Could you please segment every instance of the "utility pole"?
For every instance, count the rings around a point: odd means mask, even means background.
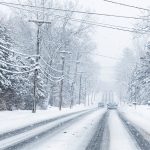
[[[91,101],[92,106],[93,105],[94,99],[94,90],[92,90]]]
[[[82,86],[81,88],[82,84],[82,72],[80,75],[80,80],[79,93],[79,106],[81,102],[81,92]]]
[[[134,96],[135,99],[133,103],[135,107],[136,110],[137,100],[137,95],[138,89],[137,80],[135,83],[135,98]],[[136,70],[137,68],[137,62],[136,64]]]
[[[73,107],[74,103],[74,89],[73,82],[74,82],[73,80],[71,87],[71,98],[70,109]]]
[[[105,103],[106,103],[104,99],[104,94],[103,92],[102,98],[102,102]]]
[[[106,98],[105,96],[107,103],[110,103],[108,99],[108,91],[106,91],[106,96],[105,94]]]
[[[81,98],[82,86],[82,74],[87,72],[77,72],[80,73],[80,77],[79,90],[79,106],[81,103]]]
[[[71,97],[71,102],[70,107],[71,109],[74,103],[74,90],[75,88],[74,87],[76,80],[77,73],[78,67],[79,62],[80,64],[79,59],[79,51],[77,54],[75,65],[75,70],[74,77],[71,87],[71,92],[72,96]]]
[[[94,92],[93,101],[94,103],[96,99],[96,92]]]
[[[87,80],[85,77],[85,105],[86,107],[86,103],[87,91],[87,84],[86,86],[87,82],[86,84]]]
[[[60,91],[60,97],[59,108],[60,112],[62,108],[63,96],[63,89],[64,79],[61,80]],[[64,69],[65,61],[65,57],[64,56],[60,57],[62,58],[62,76],[64,76]]]
[[[64,78],[62,78],[60,85],[60,91],[59,95],[60,99],[59,104],[59,109],[61,112],[63,101],[63,88],[64,82]],[[61,68],[62,72],[62,77],[64,77],[64,73],[65,63],[65,55],[67,54],[71,54],[71,52],[65,51],[60,51],[59,53],[63,54],[62,55],[61,57],[62,61],[62,70]]]
[[[112,91],[112,101],[114,102],[115,101],[114,98],[114,93]]]
[[[29,20],[29,22],[32,22],[36,24],[37,26],[37,35],[36,50],[36,56],[37,54],[36,60],[36,64],[38,64],[40,57],[40,27],[41,27],[43,23],[47,23],[51,24],[51,22],[42,21],[34,20]],[[37,80],[38,73],[38,69],[35,69],[34,76],[34,83],[33,92],[34,96],[32,109],[32,113],[36,113],[37,98],[36,89],[37,91],[37,84],[38,80],[37,82],[38,78]]]
[[[136,84],[135,89],[135,99],[133,103],[135,107],[136,110],[137,102],[137,96],[138,88]]]
[[[111,104],[112,102],[111,95],[111,91],[109,91],[109,100]]]
[[[88,93],[88,107],[90,104],[90,97]]]
[[[91,86],[90,85],[90,81],[88,81],[88,106],[90,105],[90,94],[89,96],[90,90],[89,89]]]

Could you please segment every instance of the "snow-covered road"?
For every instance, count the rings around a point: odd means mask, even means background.
[[[55,133],[56,134],[49,135],[45,137],[41,140],[38,140],[40,141],[33,144],[31,144],[23,149],[24,150],[30,149],[31,150],[85,150],[93,135],[99,121],[99,120],[103,115],[105,111],[104,109],[100,110],[99,110],[85,117],[80,119],[76,122],[70,124],[68,128],[64,128]]]
[[[55,120],[47,124],[38,127],[34,129],[12,137],[6,139],[7,140],[0,140],[0,148],[3,149],[4,144],[10,143],[18,140],[18,141],[25,137],[29,137],[34,135],[38,135],[41,131],[45,134],[41,136],[36,136],[35,140],[28,141],[28,143],[23,143],[23,146],[19,146],[19,148],[11,149],[14,150],[71,150],[149,150],[150,144],[145,142],[146,138],[141,136],[143,135],[135,129],[133,133],[131,130],[135,127],[139,125],[138,119],[142,116],[138,113],[133,114],[129,117],[127,117],[127,113],[125,111],[117,112],[117,110],[112,110],[106,111],[106,109],[98,109],[89,113],[79,112],[79,114],[73,114],[66,117]],[[131,117],[134,122],[132,127],[129,121],[131,121]],[[126,120],[122,119],[122,114],[124,114]],[[44,133],[44,131],[49,131],[49,129],[53,129],[48,132]],[[138,143],[139,137],[142,139]],[[143,129],[149,133],[148,130],[145,130],[144,126]],[[146,118],[148,119],[148,117],[142,117],[143,119]],[[63,122],[67,122],[64,125]],[[55,128],[56,125],[59,128]],[[80,115],[81,114],[87,114],[85,115]],[[145,123],[147,122],[149,121],[145,121]]]
[[[150,114],[149,116],[150,112],[150,107],[146,106],[137,106],[136,109],[133,107],[126,107],[128,106],[124,107],[124,109],[120,109],[121,113],[130,121],[135,124],[138,128],[142,129],[148,133],[150,134]],[[150,139],[149,140],[150,142]]]
[[[136,142],[134,140],[128,132],[124,125],[123,124],[123,123],[119,117],[116,111],[111,111],[108,119],[108,122],[110,134],[110,148],[108,149],[113,150],[138,150],[137,145],[136,147]]]
[[[43,121],[49,119],[53,118],[58,117],[69,114],[84,110],[91,109],[90,107],[88,108],[87,108],[83,106],[76,106],[76,107],[72,109],[68,108],[63,108],[62,111],[59,111],[58,108],[54,107],[51,108],[47,110],[39,110],[35,113],[31,113],[31,111],[30,110],[26,110],[8,111],[4,111],[0,112],[0,134],[21,128],[25,127],[32,124]]]
[[[35,142],[29,144],[20,150],[28,150],[26,149],[35,150],[82,150],[86,150],[88,145],[91,141],[91,139],[95,136],[98,131],[97,128],[99,128],[99,123],[104,124],[105,128],[107,128],[107,132],[104,134],[101,133],[105,131],[105,129],[101,130],[100,133],[103,137],[104,135],[106,137],[102,140],[107,139],[110,141],[102,141],[102,143],[100,143],[100,141],[93,141],[96,142],[91,144],[94,144],[93,147],[91,145],[90,150],[96,149],[94,150],[139,150],[138,143],[137,145],[136,141],[122,121],[119,116],[117,112],[118,111],[113,110],[109,111],[109,116],[108,114],[106,118],[105,116],[105,122],[107,122],[107,124],[103,122],[99,122],[104,115],[105,113],[104,109],[101,109],[85,117],[80,119],[76,122],[71,123],[67,126],[63,128],[61,128],[52,134],[48,134],[43,138],[39,139]],[[99,145],[99,143],[101,144],[98,148],[98,146],[95,149],[94,145],[97,145]],[[107,143],[107,145],[103,144],[103,143]],[[100,140],[99,137],[98,140]]]
[[[96,109],[91,109],[93,110],[81,111],[77,112],[77,113],[65,116],[65,117],[54,120],[45,124],[41,124],[41,125],[36,127],[32,129],[27,130],[14,135],[0,140],[0,149],[4,149],[9,148],[13,149],[17,146],[18,148],[18,145],[25,143],[29,140],[29,142],[31,138],[32,139],[36,137],[38,137],[42,134],[47,132],[55,130],[57,128],[58,128],[71,121],[93,112]]]

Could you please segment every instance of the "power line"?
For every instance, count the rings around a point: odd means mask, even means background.
[[[150,31],[142,30],[138,30],[134,28],[125,27],[123,26],[118,26],[110,24],[107,24],[95,22],[91,21],[78,19],[74,18],[69,18],[70,20],[71,21],[84,23],[89,25],[101,27],[106,28],[117,30],[129,32],[143,34],[147,34],[145,33]],[[61,18],[66,18],[64,16],[56,15],[54,16]]]
[[[71,10],[58,8],[46,7],[35,6],[24,4],[11,3],[5,2],[0,2],[1,5],[8,5],[6,6],[15,5],[12,7],[17,8],[19,8],[14,6],[17,6],[28,7],[41,9],[52,10],[59,11],[68,12],[77,13],[91,15],[103,16],[110,17],[124,18],[127,19],[136,19],[149,20],[144,18],[138,17],[128,16],[116,15],[103,13],[91,12],[82,11],[76,10]],[[149,10],[149,9],[140,8],[140,9]],[[109,2],[111,1],[103,0]],[[23,9],[26,10],[28,9]],[[28,10],[31,11],[33,10]],[[114,1],[113,3],[115,3]],[[36,11],[38,11],[37,9]]]
[[[61,77],[63,76],[57,77],[56,77],[50,74],[45,71],[42,72],[44,72],[52,78],[57,79],[63,78]],[[42,68],[41,64],[40,67],[41,68]]]
[[[92,53],[92,52],[88,54],[93,55],[95,55],[105,58],[117,60],[121,60],[119,58],[113,57],[108,56],[96,53]]]
[[[71,19],[71,21],[81,22],[87,24],[100,27],[107,28],[115,30],[117,30],[129,32],[142,34],[146,34],[145,33],[138,31],[133,30],[135,29],[129,28],[125,28],[120,26],[116,26],[109,24],[106,25],[101,23],[92,22],[84,21],[76,19],[75,20]]]
[[[4,64],[16,67],[21,68],[29,68],[29,69],[37,66],[39,64],[29,65],[31,66],[21,65],[17,65],[13,64],[0,60],[0,62],[4,63]]]
[[[39,55],[33,55],[25,54],[18,52],[17,52],[6,47],[0,44],[0,48],[2,48],[0,50],[6,52],[4,50],[8,51],[12,53],[15,53],[19,55],[30,57],[39,57]]]
[[[138,30],[134,28],[131,28],[122,26],[118,26],[110,24],[107,24],[96,22],[91,21],[87,20],[83,20],[74,18],[70,18],[69,17],[70,21],[79,22],[95,26],[103,27],[117,30],[125,31],[137,33],[142,34],[146,34],[143,32],[149,32],[146,30]],[[53,16],[61,18],[64,18],[62,19],[66,18],[66,17],[58,15],[53,15]]]
[[[130,32],[142,34],[146,34],[145,33],[143,33],[148,31],[142,30],[141,31],[144,31],[145,32],[142,32],[138,31],[140,30],[137,30],[133,28],[124,27],[120,26],[110,25],[112,24],[106,24],[94,22],[84,20],[76,19],[72,19],[72,18],[69,20],[73,21],[80,22],[91,25],[95,26],[99,26],[100,27],[112,29],[117,30]]]
[[[10,5],[8,2],[8,4],[5,2],[0,2],[0,6],[1,5],[13,8],[21,10],[24,10],[30,12],[36,12],[28,9],[26,9],[22,8]],[[38,10],[37,12],[39,12]]]
[[[52,67],[47,63],[46,62],[42,57],[40,57],[42,61],[43,61],[45,65],[47,65],[50,69],[59,73],[63,73],[62,72],[61,70],[58,70]]]
[[[40,68],[41,73],[48,79],[53,82],[59,82],[64,78],[60,78],[59,80],[54,80],[50,78],[46,75],[45,76],[45,71],[44,71]]]
[[[28,71],[19,72],[7,70],[7,69],[0,68],[0,70],[6,72],[14,74],[23,74],[32,72],[39,67],[35,67],[35,68]]]
[[[147,11],[150,11],[150,9],[140,7],[132,5],[129,5],[124,3],[116,2],[108,0],[103,0],[110,3],[111,3],[120,5],[133,8]]]
[[[42,74],[43,76],[44,74],[44,78],[45,77],[52,82],[61,82],[59,81],[55,81],[45,75],[44,72],[41,71],[41,68],[40,70]]]
[[[69,17],[70,21],[81,22],[86,24],[90,24],[90,22],[92,26],[92,24],[97,25],[97,24],[100,25],[109,26],[114,27],[126,29],[130,30],[134,30],[134,32],[137,32],[138,30],[136,29],[123,26],[117,26],[115,25],[102,23],[90,21],[91,20],[83,20],[74,18],[70,18]],[[66,18],[64,16],[56,15],[55,16],[55,17],[64,18]],[[139,30],[142,31],[147,32],[146,30]],[[54,15],[53,15],[53,16],[54,16]],[[136,31],[136,30],[137,30],[137,31]]]
[[[80,22],[91,25],[100,27],[112,29],[117,30],[129,32],[143,34],[147,34],[145,33],[140,32],[135,30],[137,29],[133,29],[133,30],[129,28],[127,29],[123,29],[128,27],[125,27],[117,26],[106,24],[110,26],[105,26],[107,25],[100,23],[102,24],[98,23],[98,25],[96,22],[92,23],[94,22],[89,22],[78,19],[69,18],[70,20],[71,21]],[[56,15],[58,17],[65,18],[67,17]],[[15,7],[15,8],[20,9],[22,8]],[[27,11],[29,10],[26,9],[22,9]],[[12,7],[12,6],[7,5],[7,6]],[[144,32],[146,32],[145,29]],[[1,4],[4,5],[6,4]]]

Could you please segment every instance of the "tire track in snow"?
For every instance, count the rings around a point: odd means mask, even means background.
[[[96,130],[100,119],[106,111],[104,110],[106,109],[98,109],[98,110],[84,117],[78,119],[78,121],[74,121],[67,125],[62,127],[55,132],[49,135],[50,134],[48,134],[34,143],[32,143],[23,148],[22,150],[63,150],[85,150],[87,146],[94,134]]]
[[[137,144],[141,150],[150,150],[150,142],[142,135],[134,124],[127,120],[127,118],[120,112],[118,112],[118,114],[125,126],[133,137],[137,143]]]
[[[72,121],[74,121],[81,117],[85,116],[98,109],[91,109],[93,110],[83,111],[79,112],[72,115],[67,115],[67,116],[53,121],[47,124],[45,124],[33,129],[14,136],[0,141],[0,150],[16,150],[18,148],[20,150],[20,146],[21,147],[29,142],[31,142],[39,138],[40,137],[44,136],[44,135],[54,131]]]
[[[102,147],[104,140],[103,142],[104,138],[103,140],[104,135],[104,131],[106,126],[107,120],[109,114],[108,110],[106,113],[104,113],[103,117],[100,119],[97,129],[93,137],[87,147],[86,150],[98,150],[102,149]]]
[[[66,116],[70,116],[81,112],[85,112],[88,110],[83,110],[81,111],[75,112],[68,114],[63,115],[56,117],[48,119],[42,120],[44,121],[39,121],[30,125],[29,125],[16,129],[10,131],[0,134],[0,141],[5,139],[8,138],[9,138],[16,135],[20,134],[24,132],[26,132],[33,129],[38,127],[49,123],[60,119],[63,118],[68,117]]]
[[[126,127],[125,125],[124,127],[124,123],[120,118],[116,110],[111,110],[110,113],[108,120],[110,133],[110,145],[109,150],[139,150],[139,148],[137,144],[136,143],[136,142]]]

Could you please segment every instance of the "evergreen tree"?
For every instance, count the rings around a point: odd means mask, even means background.
[[[12,73],[5,71],[3,70],[11,70],[9,71],[13,70],[13,68],[5,63],[5,62],[10,63],[12,63],[11,59],[12,55],[13,54],[10,54],[7,50],[6,52],[7,47],[8,49],[11,48],[12,44],[12,40],[9,35],[9,33],[5,26],[1,25],[0,26],[0,97],[1,95],[0,103],[1,107],[0,109],[12,109],[9,106],[8,101],[5,101],[6,97],[10,97],[10,95],[14,92],[10,89],[11,83],[11,79]]]
[[[149,101],[150,87],[150,43],[148,43],[148,47],[146,52],[145,52],[144,56],[140,58],[140,62],[137,65],[135,69],[132,74],[131,80],[129,85],[129,89],[128,91],[130,92],[128,92],[130,96],[130,101],[137,101],[139,103],[144,103],[144,104],[148,102]]]

